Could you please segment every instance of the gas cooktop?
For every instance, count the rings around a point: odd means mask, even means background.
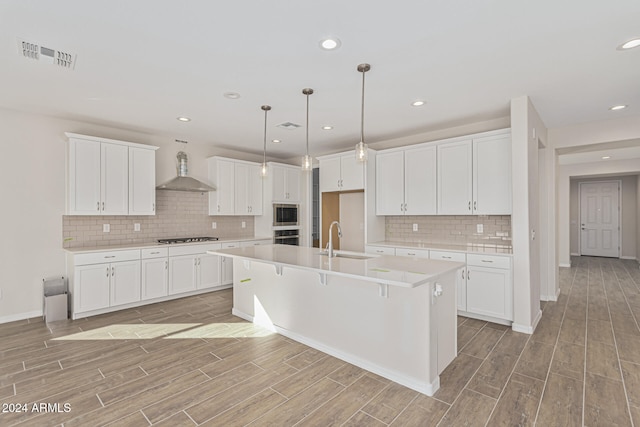
[[[186,237],[184,238],[174,238],[162,239],[158,239],[157,242],[161,244],[170,244],[185,243],[198,242],[217,241],[219,237]]]

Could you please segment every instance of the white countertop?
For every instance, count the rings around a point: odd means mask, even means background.
[[[501,255],[512,255],[512,246],[510,245],[493,244],[489,243],[484,244],[480,243],[463,243],[459,244],[451,243],[423,243],[396,241],[381,241],[368,243],[366,245],[390,247],[397,247],[413,249],[424,249],[452,251],[471,253],[500,254]]]
[[[284,245],[263,245],[240,248],[212,250],[206,252],[229,257],[258,261],[279,266],[285,266],[308,270],[324,274],[336,275],[390,285],[412,288],[434,281],[441,275],[464,267],[464,263],[448,261],[420,259],[397,256],[387,256],[365,255],[372,257],[367,259],[356,259],[336,257],[330,259],[325,255],[320,255],[320,249],[314,248]]]
[[[237,242],[261,240],[272,240],[272,237],[264,236],[252,236],[254,237],[226,238],[221,238],[215,241],[195,242],[171,244],[161,244],[156,241],[154,241],[143,243],[137,243],[122,245],[99,246],[89,247],[64,248],[65,251],[74,254],[98,252],[123,250],[138,249],[165,247],[173,247],[199,245],[203,245],[230,242]]]

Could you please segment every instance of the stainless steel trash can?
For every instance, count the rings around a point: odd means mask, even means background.
[[[50,322],[68,319],[68,299],[67,282],[64,276],[60,278],[43,279],[43,290],[44,294],[43,299],[43,316],[46,322]]]

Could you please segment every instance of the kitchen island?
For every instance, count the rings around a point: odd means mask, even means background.
[[[338,256],[331,259],[315,248],[280,245],[266,245],[251,247],[209,251],[209,253],[233,258],[233,314],[427,395],[432,395],[439,387],[439,375],[457,354],[456,288],[457,271],[464,264],[450,261],[427,260],[398,256],[380,256],[337,252]]]

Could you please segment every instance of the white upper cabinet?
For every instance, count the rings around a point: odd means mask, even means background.
[[[299,167],[282,165],[277,165],[270,163],[269,165],[271,174],[273,175],[272,179],[273,185],[272,202],[287,203],[294,203],[296,204],[300,202],[300,191],[301,171]]]
[[[418,148],[380,153],[376,157],[376,215],[431,215],[436,213],[436,146],[424,146]]]
[[[348,191],[364,189],[364,164],[356,160],[354,152],[348,152],[329,156],[319,157],[319,168],[320,192]]]
[[[131,147],[129,150],[129,186],[128,190],[129,196],[129,215],[155,215],[156,200],[155,177],[155,151]]]
[[[208,159],[209,162],[208,167],[209,181],[215,185],[216,191],[209,192],[209,215],[234,215],[235,209],[235,164],[232,160],[213,157]]]
[[[473,161],[472,154],[473,152],[471,139],[462,141],[441,144],[437,146],[438,196],[438,204],[437,213],[441,215],[453,215],[472,214],[472,197]]]
[[[235,184],[235,215],[262,215],[262,180],[260,176],[260,166],[256,164],[242,163],[237,162],[234,166]]]
[[[209,215],[262,215],[263,180],[260,175],[260,165],[256,163],[218,157],[210,157],[208,161],[209,180],[216,187],[216,191],[209,192]]]
[[[512,210],[511,153],[511,139],[509,134],[505,135],[490,136],[473,140],[473,177],[473,192],[474,196],[473,205],[473,212],[478,215],[501,214],[511,214]]]
[[[75,134],[65,133],[69,139],[68,152],[67,215],[155,215],[155,151],[158,147]]]

